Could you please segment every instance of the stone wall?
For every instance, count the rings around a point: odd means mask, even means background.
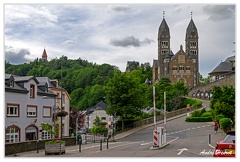
[[[15,143],[5,144],[5,155],[8,155],[15,154],[23,152],[36,150],[37,152],[37,149],[45,149],[45,142],[50,140],[38,140],[40,141],[35,140],[34,141],[30,141],[24,142]],[[76,138],[74,137],[67,137],[62,139],[66,141],[65,145],[68,146],[77,144],[76,143]]]
[[[193,88],[189,93],[188,96],[191,97],[199,98],[203,99],[207,98],[206,99],[210,99],[211,98],[205,96],[207,95],[204,94],[209,94],[209,97],[211,92],[213,87],[216,86],[222,87],[225,86],[231,86],[235,87],[235,73],[230,73],[232,74],[227,75],[223,78],[214,82],[212,82],[206,85]]]

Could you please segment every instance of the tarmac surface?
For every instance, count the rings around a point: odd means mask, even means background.
[[[79,145],[74,145],[70,146],[66,146],[65,149],[66,154],[58,155],[45,155],[45,151],[44,149],[25,152],[14,154],[16,155],[5,155],[5,157],[61,157],[59,156],[64,157],[64,155],[68,155],[66,156],[70,157],[72,153],[73,158],[75,153],[75,155],[80,153],[79,150]],[[117,140],[125,137],[133,133],[141,130],[142,129],[149,127],[153,127],[154,124],[152,123],[150,124],[144,125],[118,134],[113,138],[117,143],[119,141]],[[216,142],[220,139],[224,138],[225,134],[220,128],[218,132],[219,133],[216,133],[215,137],[211,139],[211,143],[209,143],[209,146],[213,148],[215,148],[215,146]],[[92,147],[92,148],[96,147],[96,149],[99,149],[99,143],[87,143],[89,144],[85,144],[81,145],[81,149],[85,150],[84,149]],[[186,114],[183,114],[167,119],[167,121],[176,119],[177,118],[184,116],[186,116]],[[163,123],[163,120],[159,121],[155,124],[159,124]],[[106,147],[106,142],[103,142],[104,147]],[[109,142],[110,147],[114,142]],[[207,123],[213,125],[213,122],[212,122]],[[114,140],[112,139],[108,139],[110,140],[108,141]],[[166,147],[168,144],[167,142]]]

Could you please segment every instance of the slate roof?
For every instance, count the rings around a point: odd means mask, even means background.
[[[90,115],[92,113],[97,109],[98,110],[105,110],[105,112],[107,108],[107,104],[102,101],[101,101],[98,103],[93,107],[87,108],[86,111],[86,115]]]
[[[192,19],[191,19],[189,24],[186,30],[186,38],[184,39],[188,39],[190,36],[192,32],[193,31],[194,31],[198,39],[198,34],[197,29]]]
[[[232,64],[235,65],[235,56],[230,56],[232,57],[228,57],[224,62],[222,62],[211,72],[208,74],[219,73],[224,73],[233,71],[232,68]],[[231,61],[234,61],[234,63],[229,62]]]
[[[166,22],[166,21],[164,17],[159,27],[158,38],[160,38],[163,33],[164,29],[166,29],[166,31],[170,38],[170,35],[169,28]]]

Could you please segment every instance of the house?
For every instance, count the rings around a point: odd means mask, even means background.
[[[60,86],[59,85],[58,80],[54,79],[52,79],[52,80],[47,77],[36,77],[39,82],[40,85],[45,84],[47,84],[49,89],[52,93],[56,94],[56,98],[51,98],[49,99],[53,99],[55,103],[55,105],[58,109],[59,110],[63,110],[69,113],[70,111],[70,96],[66,90]],[[68,137],[69,135],[69,120],[70,116],[68,114],[67,116],[62,118],[62,136]],[[59,125],[59,131],[61,127],[60,128],[61,118],[59,117],[57,118],[57,122]]]
[[[108,124],[112,122],[113,122],[113,117],[109,115],[106,113],[107,105],[107,104],[102,101],[101,101],[98,103],[93,107],[87,109],[86,111],[86,115],[87,117],[85,121],[85,126],[88,130],[89,129],[93,128],[94,124],[94,121],[98,115],[99,119],[100,117],[101,123],[101,124],[107,127]]]
[[[210,82],[213,82],[221,79],[225,77],[226,75],[235,71],[235,56],[230,56],[232,57],[228,57],[223,63],[221,60],[221,62],[213,71],[209,73],[210,78]]]
[[[53,117],[54,112],[53,110],[55,104],[56,106],[55,100],[59,96],[49,89],[50,86],[56,84],[47,78],[48,82],[45,82],[40,79],[33,76],[17,76],[10,74],[5,74],[5,143],[11,143],[29,141],[33,140],[52,139],[51,135],[41,128],[40,125],[42,122],[46,123],[53,124]],[[64,126],[68,125],[65,122],[63,119]],[[68,136],[67,132],[65,135]]]

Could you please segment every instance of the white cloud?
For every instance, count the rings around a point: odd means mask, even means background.
[[[5,32],[5,46],[9,46],[20,49],[28,49],[29,54],[25,55],[27,59],[40,58],[44,47],[46,48],[49,59],[59,57],[66,54],[69,59],[83,58],[98,64],[107,63],[118,66],[121,70],[125,70],[127,61],[135,60],[141,63],[149,62],[152,65],[152,60],[157,58],[157,43],[158,29],[163,17],[163,11],[165,11],[165,18],[170,30],[171,40],[171,48],[174,53],[178,51],[181,44],[185,47],[185,38],[186,30],[191,18],[191,12],[193,12],[192,17],[199,33],[200,69],[200,73],[206,77],[209,72],[218,64],[220,60],[224,60],[231,55],[235,47],[232,42],[236,41],[235,34],[235,11],[233,5],[223,5],[219,6],[215,4],[162,4],[158,3],[150,4],[66,4],[54,4],[14,5],[5,5],[5,24],[4,28]],[[11,62],[15,60],[7,60]]]

